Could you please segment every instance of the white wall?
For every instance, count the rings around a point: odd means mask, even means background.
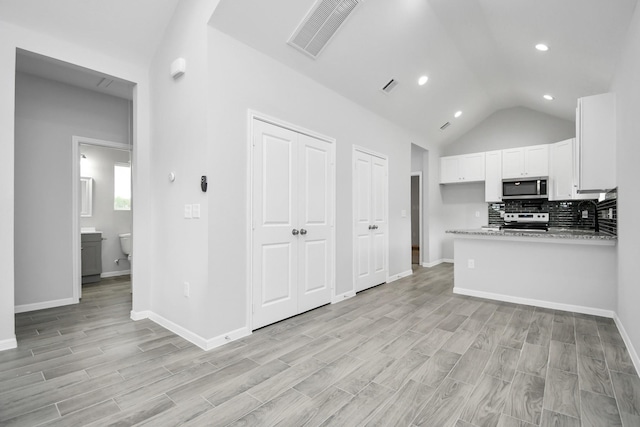
[[[72,298],[73,291],[72,250],[72,191],[71,187],[72,153],[72,136],[77,135],[126,143],[129,138],[128,131],[130,106],[129,101],[25,74],[18,73],[16,77],[15,144],[15,235],[20,237],[15,242],[15,306],[44,303]]]
[[[151,310],[154,314],[167,321],[165,325],[177,325],[173,330],[192,333],[196,340],[207,340],[216,336],[215,331],[229,332],[227,315],[234,317],[234,312],[219,311],[214,308],[216,304],[224,303],[226,296],[219,293],[219,287],[228,285],[217,282],[217,276],[222,273],[216,271],[210,280],[208,263],[210,239],[215,245],[217,238],[209,234],[209,198],[214,209],[227,209],[230,205],[216,193],[208,156],[210,148],[208,102],[207,88],[210,80],[207,45],[207,23],[217,4],[217,0],[195,0],[179,2],[159,48],[151,63],[150,74],[153,93],[152,114],[153,118],[153,143],[151,176],[154,186],[152,193],[153,213],[153,244],[152,255],[154,267],[150,272],[153,283]],[[170,74],[170,65],[178,56],[186,59],[186,73],[175,81]],[[184,204],[201,204],[201,219],[183,219]],[[204,194],[200,189],[201,175],[209,175],[209,192]],[[184,281],[190,284],[190,298],[183,297]],[[166,177],[171,171],[176,174],[176,181],[172,183]],[[134,247],[134,268],[137,263],[137,253]],[[237,275],[243,272],[233,271]]]
[[[136,211],[134,217],[134,230],[138,229],[138,237],[134,241],[134,252],[139,253],[134,268],[134,277],[137,271],[141,273],[134,283],[134,307],[144,311],[149,307],[150,283],[149,278],[145,271],[149,270],[149,260],[146,249],[149,245],[148,219],[150,215],[148,170],[149,166],[149,94],[147,69],[139,64],[126,61],[118,57],[106,55],[97,49],[87,49],[68,41],[22,28],[2,21],[0,28],[0,156],[4,161],[0,174],[0,246],[0,338],[0,349],[15,347],[14,298],[14,168],[14,115],[15,91],[15,63],[16,49],[19,48],[102,72],[138,84],[134,90],[134,156],[138,166],[134,173],[134,184],[139,190],[140,195],[136,199]]]
[[[575,136],[575,123],[522,107],[516,107],[497,111],[460,138],[442,148],[443,155],[452,155],[486,151],[557,142]],[[441,185],[439,190],[442,203],[444,229],[461,229],[478,228],[488,223],[488,211],[484,196],[484,183],[467,183],[461,184]],[[443,259],[453,259],[453,236],[446,234],[442,241]]]
[[[229,330],[243,324],[247,297],[245,289],[248,278],[247,251],[247,173],[248,161],[247,146],[248,130],[247,117],[248,109],[252,109],[337,139],[337,221],[336,230],[337,240],[336,293],[341,294],[353,289],[352,268],[352,145],[358,145],[389,156],[389,225],[390,275],[402,273],[411,269],[410,242],[410,217],[401,218],[401,210],[410,210],[411,142],[421,143],[418,136],[408,133],[313,81],[212,28],[209,32],[210,78],[209,94],[211,102],[209,114],[213,121],[209,154],[213,201],[219,208],[210,208],[210,231],[211,241],[209,259],[211,287],[216,287],[220,296],[213,300],[212,313],[225,313],[216,327]]]
[[[451,155],[471,153],[526,146],[552,143],[575,137],[575,122],[562,119],[523,107],[515,107],[497,111],[458,139],[442,148],[443,155]]]
[[[640,311],[637,306],[640,301],[640,288],[638,280],[640,276],[640,223],[637,219],[637,214],[640,210],[640,189],[638,185],[638,162],[640,158],[640,146],[637,139],[640,134],[640,84],[640,54],[640,8],[636,8],[630,29],[627,43],[615,76],[611,91],[616,93],[617,105],[617,142],[618,224],[618,315],[635,350],[636,366],[640,370],[640,360],[637,353],[640,349]]]
[[[81,145],[80,152],[87,156],[81,163],[81,177],[93,177],[93,209],[91,217],[80,217],[80,227],[93,227],[97,230],[102,232],[102,273],[103,277],[117,276],[119,272],[126,272],[130,270],[130,264],[122,251],[118,234],[130,233],[132,229],[132,210],[114,210],[114,164],[119,163],[129,163],[131,154],[127,151],[91,145]],[[118,264],[113,261],[122,258]]]

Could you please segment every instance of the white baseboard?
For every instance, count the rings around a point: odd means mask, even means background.
[[[15,306],[14,311],[16,313],[20,313],[51,308],[57,307],[74,304],[78,304],[79,300],[72,298],[65,298],[67,299],[62,299],[30,304],[18,305]]]
[[[640,358],[633,345],[630,338],[627,333],[621,321],[615,312],[614,320],[621,335],[626,346],[632,361],[636,370],[636,373],[640,375]]]
[[[251,335],[251,330],[247,327],[240,328],[210,339],[206,339],[171,321],[151,311],[145,311],[137,312],[131,311],[130,316],[132,320],[141,320],[147,318],[206,351],[211,350],[232,341]]]
[[[17,348],[17,341],[15,337],[14,338],[2,340],[0,342],[0,351],[2,351]]]
[[[356,295],[355,291],[349,291],[342,294],[336,296],[332,298],[331,303],[332,304],[338,303],[350,298],[354,297]]]
[[[430,262],[424,262],[420,265],[423,267],[429,268],[434,267],[440,264],[445,263],[453,263],[453,259],[449,259],[443,258]]]
[[[121,271],[117,271],[107,272],[101,273],[101,278],[108,278],[122,276],[131,274],[131,270],[119,270]]]
[[[413,274],[413,271],[411,270],[407,270],[407,271],[391,276],[388,277],[386,283],[390,283],[405,277],[407,277]]]
[[[457,294],[477,297],[513,303],[540,307],[558,310],[592,315],[611,318],[614,318],[615,312],[610,310],[581,306],[567,304],[548,301],[525,298],[479,291],[453,287],[453,293]]]
[[[135,321],[146,319],[151,317],[152,313],[151,311],[141,311],[137,312],[132,310],[130,313],[130,318]]]

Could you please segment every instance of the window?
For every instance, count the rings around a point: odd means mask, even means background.
[[[114,166],[114,210],[131,210],[131,166],[127,163],[116,163]]]

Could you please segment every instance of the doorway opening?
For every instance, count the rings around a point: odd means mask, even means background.
[[[74,160],[73,175],[73,182],[79,184],[79,189],[73,188],[74,224],[73,223],[75,250],[80,255],[75,259],[78,264],[74,270],[74,287],[79,299],[82,295],[82,285],[99,284],[102,280],[117,277],[130,282],[131,267],[133,260],[131,251],[133,207],[131,181],[131,146],[127,144],[74,136],[72,151]]]
[[[105,193],[105,189],[98,186],[96,179],[80,179],[80,139],[75,138],[77,134],[120,141],[113,147],[127,150],[126,161],[130,169],[133,134],[134,83],[49,57],[18,49],[16,53],[15,140],[14,210],[15,214],[14,234],[22,237],[15,240],[14,257],[14,311],[20,313],[63,306],[78,303],[81,295],[81,264],[80,213],[87,217],[96,215],[96,204],[87,202]],[[107,239],[109,245],[119,244],[116,238]],[[84,138],[88,144],[101,140]],[[86,201],[82,210],[81,189]],[[101,237],[94,246],[104,245]],[[95,225],[96,230],[101,231],[102,225]]]
[[[422,220],[422,172],[415,172],[411,174],[411,224],[412,266],[421,265],[422,261],[421,253],[422,251],[422,234],[421,230]]]

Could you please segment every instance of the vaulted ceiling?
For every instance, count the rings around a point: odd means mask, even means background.
[[[222,0],[211,20],[211,25],[398,124],[420,133],[430,143],[440,144],[454,140],[497,110],[517,106],[522,106],[568,120],[574,120],[577,98],[608,91],[637,0],[362,0],[323,51],[314,59],[289,46],[287,41],[314,4],[315,0]],[[389,95],[380,89],[392,78],[400,83]],[[545,43],[550,47],[546,53],[534,49],[537,43]],[[430,78],[424,86],[418,86],[417,79],[425,74]],[[439,127],[449,121],[452,125],[442,132]],[[553,95],[554,101],[543,100],[544,94]],[[455,111],[462,111],[463,115],[454,120]]]
[[[423,136],[428,143],[439,144],[455,140],[498,109],[521,106],[573,121],[576,98],[608,91],[637,0],[359,0],[359,5],[316,59],[306,56],[286,43],[317,0],[221,0],[211,20],[211,25],[384,117]],[[0,0],[0,19],[148,66],[179,0]],[[380,90],[391,78],[400,83],[389,95]],[[539,52],[533,47],[540,42],[549,44],[549,52]],[[416,81],[423,75],[430,77],[428,83],[420,87]],[[543,94],[554,95],[554,101],[543,100]],[[439,129],[445,122],[452,122],[445,131]],[[454,112],[463,111],[461,118],[453,119]]]

